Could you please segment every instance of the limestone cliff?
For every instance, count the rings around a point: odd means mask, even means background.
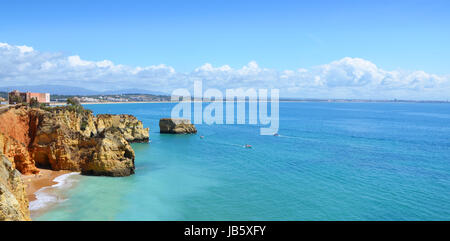
[[[0,153],[0,221],[23,221],[30,220],[29,205],[25,190],[25,186],[22,180],[20,173],[15,169],[14,169],[12,164],[7,157]]]
[[[138,121],[134,116],[126,115],[101,115],[95,116],[88,111],[74,111],[69,108],[49,108],[45,110],[20,107],[11,109],[0,115],[0,150],[13,162],[13,166],[24,174],[30,174],[38,172],[35,166],[50,168],[54,170],[65,170],[80,171],[84,174],[95,175],[120,176],[126,176],[134,173],[134,152],[129,143],[134,141],[141,142],[149,141],[148,128],[143,128],[142,122]]]
[[[145,129],[141,121],[137,120],[137,118],[131,115],[119,115],[101,114],[97,115],[96,122],[96,126],[98,131],[100,132],[108,128],[113,127],[119,130],[123,135],[126,140],[130,142],[148,142],[149,138],[148,129]]]
[[[184,134],[197,133],[197,131],[194,125],[187,119],[167,118],[162,118],[164,119],[160,119],[159,125],[160,129],[160,133],[180,134]]]
[[[28,208],[29,204],[26,196],[25,187],[19,171],[23,174],[35,174],[39,172],[38,167],[44,167],[56,170],[65,170],[80,171],[84,174],[93,175],[120,176],[127,176],[133,174],[135,169],[134,160],[135,156],[129,142],[149,142],[149,128],[144,128],[142,123],[133,116],[129,115],[101,115],[95,116],[89,111],[84,110],[80,105],[74,108],[59,107],[42,109],[18,106],[7,110],[3,110],[0,114],[0,220],[30,220]]]

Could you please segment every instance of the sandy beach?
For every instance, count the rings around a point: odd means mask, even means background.
[[[70,173],[70,171],[63,170],[59,171],[55,171],[46,169],[39,169],[41,173],[34,175],[22,175],[23,180],[26,185],[26,189],[27,195],[29,202],[36,200],[36,196],[35,193],[39,190],[44,187],[51,186],[58,183],[54,181],[55,178],[64,174]]]
[[[132,101],[128,102],[82,102],[80,103],[84,105],[87,104],[91,105],[104,104],[129,104],[146,103],[176,103],[178,102],[166,101],[143,101],[141,102]],[[57,106],[66,105],[66,102],[53,102],[48,105],[52,106]]]

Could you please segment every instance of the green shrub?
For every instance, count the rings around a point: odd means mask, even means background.
[[[39,108],[40,106],[40,105],[39,101],[35,98],[31,98],[29,105],[30,107],[35,108]]]
[[[83,118],[80,125],[80,129],[83,131],[87,129],[86,128],[88,124],[87,120]]]
[[[44,110],[53,112],[64,111],[68,111],[75,112],[82,115],[87,115],[92,113],[92,111],[84,108],[80,103],[78,99],[79,98],[73,97],[75,98],[68,98],[67,101],[67,105],[65,106],[54,106],[56,107],[45,106],[41,105],[40,108]]]
[[[13,95],[9,97],[9,102],[12,103],[16,103],[16,104],[24,102],[23,98],[21,96]]]
[[[68,98],[67,101],[67,105],[76,106],[81,106],[79,99],[76,97],[70,97],[72,98]]]

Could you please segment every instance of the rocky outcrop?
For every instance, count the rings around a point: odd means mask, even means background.
[[[180,134],[184,134],[197,133],[197,131],[194,125],[187,119],[168,118],[164,118],[159,120],[160,133]]]
[[[101,114],[96,116],[96,126],[98,131],[100,132],[106,129],[111,127],[115,128],[120,131],[125,139],[130,142],[149,142],[149,132],[148,128],[144,128],[142,122],[135,117],[131,115],[119,115]]]
[[[17,106],[17,108],[3,109],[0,115],[0,220],[30,220],[28,200],[26,196],[25,187],[20,174],[35,174],[39,172],[38,167],[44,167],[56,170],[65,170],[78,171],[90,175],[125,176],[133,174],[135,169],[134,161],[135,155],[129,143],[134,142],[149,142],[149,128],[144,128],[142,123],[133,116],[129,115],[101,115],[95,116],[89,111],[84,110],[80,105],[73,108],[58,107],[45,110],[29,108],[25,106]]]
[[[81,163],[80,168],[83,174],[92,175],[117,176],[128,176],[134,173],[135,168],[134,161],[135,155],[133,150],[126,139],[122,135],[120,129],[112,127],[102,131],[100,135],[101,137],[94,148],[93,147],[92,155]]]
[[[69,108],[51,108],[45,110],[22,107],[16,109],[12,109],[0,115],[0,148],[13,163],[14,167],[24,174],[29,174],[37,172],[36,166],[50,168],[54,170],[65,170],[78,171],[90,175],[125,176],[134,174],[134,152],[128,142],[145,142],[149,139],[148,128],[143,128],[143,124],[133,116],[127,115],[101,115],[95,116],[88,111],[75,111]]]
[[[13,166],[6,156],[0,153],[0,221],[24,221],[31,220],[28,207],[29,205],[25,190],[25,186],[22,179],[20,174]]]

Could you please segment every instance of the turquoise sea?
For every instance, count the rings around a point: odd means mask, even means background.
[[[33,211],[33,220],[450,220],[450,104],[412,103],[312,103],[280,103],[280,123],[279,136],[260,136],[258,125],[197,125],[198,135],[177,135],[159,134],[158,120],[169,115],[174,104],[166,103],[85,105],[96,113],[129,114],[137,116],[150,130],[151,144],[132,144],[136,154],[136,175],[120,178],[71,175],[66,178],[73,188],[53,188],[58,200],[44,211]],[[252,149],[242,148],[246,144],[252,144]]]

